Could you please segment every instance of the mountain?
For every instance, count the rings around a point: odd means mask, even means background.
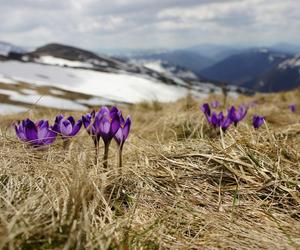
[[[25,49],[24,49],[21,47],[16,46],[12,44],[0,41],[0,60],[3,60],[8,57],[15,58],[15,57],[19,58],[19,54],[20,55],[24,53],[25,53]]]
[[[107,56],[101,55],[85,50],[60,44],[49,44],[32,51],[23,53],[17,58],[12,58],[7,54],[0,63],[0,109],[3,113],[8,110],[18,110],[35,106],[47,107],[70,110],[86,110],[91,107],[105,104],[122,103],[128,104],[146,101],[158,101],[165,102],[174,101],[185,96],[189,93],[200,98],[206,97],[210,93],[222,93],[221,88],[211,82],[199,80],[192,72],[179,67],[175,67],[162,63],[156,65],[136,63]],[[229,93],[235,95],[244,90],[229,86]]]
[[[212,81],[203,77],[197,75],[192,71],[184,67],[177,65],[172,64],[165,61],[159,60],[154,60],[136,59],[132,59],[128,62],[135,64],[140,65],[144,67],[168,76],[172,77],[176,77],[184,80],[188,82],[194,81],[207,82],[213,83],[217,85],[220,83],[216,81]]]
[[[214,44],[198,44],[200,45],[196,45],[186,48],[186,50],[192,52],[197,53],[207,58],[208,58],[216,63],[234,54],[240,53],[241,51],[245,50],[244,48],[235,46],[218,45]]]
[[[166,62],[172,65],[176,65],[190,70],[194,72],[198,72],[198,71],[207,67],[213,64],[214,62],[213,60],[207,57],[201,55],[196,52],[191,51],[187,50],[173,50],[171,51],[166,51],[151,53],[145,52],[147,53],[142,53],[140,52],[136,54],[132,54],[129,58],[130,59],[145,60],[158,60]]]
[[[261,75],[255,79],[244,84],[243,86],[252,88],[258,91],[265,92],[273,92],[289,90],[298,87],[300,84],[300,54],[292,58],[288,58],[268,71]]]
[[[261,48],[262,49],[254,49],[250,50],[230,56],[218,63],[201,71],[200,74],[209,79],[225,82],[236,85],[241,86],[245,83],[249,82],[261,75],[270,70],[277,65],[287,59],[291,57],[289,54],[270,50]]]

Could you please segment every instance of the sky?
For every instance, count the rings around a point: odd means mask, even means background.
[[[268,45],[285,42],[295,44],[300,43],[300,0],[0,0],[0,40],[28,47],[36,47],[52,42],[57,42],[100,51],[106,49],[131,49],[182,48],[200,44],[220,44],[241,46]]]

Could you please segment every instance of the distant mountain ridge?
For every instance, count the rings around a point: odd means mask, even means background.
[[[288,58],[258,77],[242,85],[245,87],[249,87],[253,89],[256,89],[263,92],[274,92],[288,90],[298,87],[300,84],[300,55],[297,55],[291,58]]]
[[[201,74],[208,78],[214,79],[214,80],[230,82],[236,85],[241,85],[245,82],[250,80],[255,77],[272,68],[289,57],[290,55],[285,54],[272,51],[265,49],[254,49],[248,51],[236,54],[233,55],[216,64],[201,71]]]
[[[199,72],[200,70],[205,68],[215,63],[215,61],[208,57],[202,56],[202,55],[192,51],[180,49],[178,50],[173,50],[160,52],[150,53],[141,53],[141,52],[135,55],[133,54],[126,58],[140,60],[160,60],[168,63],[174,65],[188,69],[194,72]]]
[[[283,74],[275,73],[280,65],[287,61],[288,62],[293,58],[293,54],[268,49],[266,48],[261,48],[259,49],[252,49],[231,56],[216,64],[201,71],[201,74],[207,78],[227,83],[252,89],[256,91],[272,91],[287,90],[294,87],[296,84],[287,83],[290,78],[290,74],[283,76]],[[278,86],[280,80],[282,87]]]

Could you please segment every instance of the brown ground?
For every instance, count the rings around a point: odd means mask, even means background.
[[[14,132],[9,126],[13,121],[28,117],[32,119],[47,118],[53,120],[56,113],[52,110],[38,110],[25,114],[1,117],[0,165],[0,248],[11,249],[300,249],[300,114],[291,113],[286,106],[300,99],[300,90],[283,94],[259,95],[250,98],[242,97],[229,103],[241,104],[256,100],[258,105],[249,111],[248,118],[236,128],[232,127],[224,136],[210,129],[198,107],[201,102],[188,98],[172,104],[148,103],[123,108],[125,114],[131,114],[133,121],[132,132],[124,149],[124,163],[121,175],[117,168],[116,146],[114,142],[110,150],[109,169],[103,169],[100,158],[98,165],[94,165],[94,152],[92,140],[83,129],[72,142],[69,150],[63,150],[61,141],[57,140],[55,145],[45,150],[34,150],[16,140]],[[251,127],[250,120],[254,112],[266,116],[267,123],[256,131]],[[78,119],[81,113],[73,113]]]

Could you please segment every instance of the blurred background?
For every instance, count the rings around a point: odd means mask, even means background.
[[[86,110],[102,104],[129,104],[146,101],[174,101],[190,93],[197,98],[203,98],[211,93],[220,94],[225,87],[231,97],[241,93],[250,94],[257,92],[273,92],[290,90],[300,85],[300,0],[174,0],[79,0],[75,1],[37,0],[0,0],[0,112],[7,113],[24,111],[32,107],[48,107],[69,110]]]

